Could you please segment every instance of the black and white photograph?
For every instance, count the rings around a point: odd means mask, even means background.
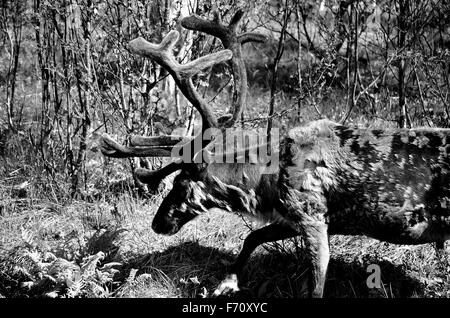
[[[0,0],[0,298],[0,302],[38,299],[46,303],[82,303],[98,299],[112,301],[144,299],[173,314],[266,313],[301,305],[303,299],[320,298],[320,305],[331,299],[449,299],[450,289],[450,2],[445,0]]]

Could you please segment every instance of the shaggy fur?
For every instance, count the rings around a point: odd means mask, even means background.
[[[159,233],[172,234],[177,232],[181,226],[199,214],[214,208],[243,213],[259,218],[271,224],[250,234],[233,268],[233,274],[239,274],[252,251],[262,243],[299,235],[303,236],[311,260],[312,268],[310,291],[313,297],[322,297],[329,257],[328,234],[366,235],[381,240],[399,244],[421,244],[434,241],[440,245],[450,238],[450,154],[450,129],[372,130],[345,127],[327,120],[319,120],[305,126],[292,129],[280,145],[280,166],[271,174],[262,174],[258,164],[193,164],[182,170],[175,180],[173,189],[162,203],[153,222],[153,229]],[[223,284],[217,288],[222,294],[230,289]],[[230,285],[226,278],[226,286]]]

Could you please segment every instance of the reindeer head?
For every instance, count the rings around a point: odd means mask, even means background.
[[[200,214],[208,210],[207,194],[205,190],[206,169],[205,165],[192,163],[185,166],[175,178],[173,182],[173,188],[164,199],[159,208],[153,220],[152,227],[155,232],[159,234],[166,234],[171,235],[177,233],[181,228],[185,224]]]
[[[130,138],[130,146],[120,145],[105,134],[103,138],[102,153],[111,157],[151,156],[166,157],[172,156],[174,146],[181,143],[191,148],[189,153],[196,154],[199,150],[195,141],[200,140],[201,149],[209,144],[203,138],[205,131],[210,128],[219,128],[232,127],[240,117],[244,106],[247,92],[247,78],[245,64],[242,55],[242,44],[249,42],[263,42],[267,39],[263,35],[252,33],[237,34],[237,27],[243,15],[243,11],[238,10],[227,25],[223,24],[219,13],[215,12],[213,20],[206,20],[194,15],[184,18],[180,24],[187,29],[204,32],[220,39],[225,49],[221,51],[204,56],[183,65],[177,62],[173,54],[173,49],[179,38],[179,33],[173,29],[163,39],[160,44],[153,44],[140,37],[129,43],[130,51],[153,60],[168,71],[183,94],[198,111],[202,119],[202,134],[196,137],[169,136],[136,137]],[[186,223],[196,216],[212,207],[212,197],[206,184],[208,177],[207,170],[208,164],[204,162],[185,162],[175,161],[158,170],[136,169],[135,174],[139,180],[154,188],[166,176],[176,171],[181,170],[174,180],[173,187],[161,204],[154,219],[152,226],[155,232],[163,234],[174,234]],[[231,112],[217,119],[209,108],[207,103],[194,88],[192,77],[204,70],[211,68],[214,64],[229,61],[234,79],[233,103],[230,108]],[[193,155],[187,158],[192,159]]]

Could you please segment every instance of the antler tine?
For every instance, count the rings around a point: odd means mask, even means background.
[[[229,25],[230,31],[231,29],[233,33],[235,33],[237,29],[237,27],[242,18],[244,14],[244,11],[240,9],[234,14],[234,15],[230,21]]]
[[[150,58],[162,66],[169,70],[169,69],[175,67],[176,69],[177,64],[174,57],[173,58],[172,50],[179,37],[178,31],[172,29],[163,39],[160,44],[154,44],[147,41],[143,38],[139,37],[129,42],[129,47],[132,52],[142,56]]]
[[[143,168],[139,168],[135,169],[134,173],[138,180],[148,185],[152,190],[156,190],[159,184],[165,177],[178,170],[181,169],[183,164],[180,162],[172,162],[165,166],[160,169],[155,170],[151,170]]]
[[[175,44],[178,41],[179,35],[178,31],[172,29],[159,45],[151,43],[140,37],[129,42],[130,49],[135,53],[152,59],[169,71],[172,71],[179,79],[190,78],[199,73],[203,70],[217,64],[228,60],[232,58],[232,52],[229,50],[224,50],[207,55],[182,65],[177,62],[174,57],[172,51]]]
[[[172,152],[173,143],[167,143],[167,136],[159,136],[154,139],[151,144],[143,147],[129,147],[121,145],[118,143],[107,134],[105,132],[101,139],[101,152],[106,156],[116,158],[139,157],[146,157],[150,156],[159,157],[170,157]]]
[[[205,33],[213,36],[219,38],[222,42],[225,48],[230,48],[228,41],[228,28],[224,25],[222,23],[219,12],[215,11],[213,21],[202,18],[196,14],[186,17],[181,20],[181,24],[184,28]]]
[[[135,53],[152,59],[163,67],[171,74],[179,88],[185,96],[199,112],[202,117],[203,122],[202,129],[204,131],[209,128],[217,127],[217,121],[209,109],[207,104],[196,91],[192,82],[192,77],[205,69],[217,64],[231,59],[233,53],[229,50],[224,50],[202,57],[183,65],[179,64],[174,57],[172,51],[173,47],[178,39],[179,35],[178,31],[172,29],[159,44],[153,44],[140,37],[129,42],[129,46],[131,51]]]
[[[268,39],[269,38],[265,35],[257,33],[252,32],[248,32],[238,36],[238,40],[241,44],[242,45],[249,42],[265,43]]]
[[[148,137],[136,136],[132,137],[130,141],[131,147],[121,145],[105,133],[101,139],[101,152],[106,156],[115,158],[138,157],[156,156],[159,157],[172,157],[172,150],[175,145],[180,145],[181,142],[185,142],[185,144],[191,144],[193,137],[173,136],[156,136]],[[170,174],[182,168],[182,163],[178,162],[173,162],[162,168],[155,170],[150,170],[142,168],[137,168],[134,172],[137,178],[142,182],[147,184],[152,190],[156,190],[161,180]]]
[[[136,147],[145,147],[158,146],[162,144],[165,145],[170,145],[174,146],[182,141],[187,143],[194,139],[190,136],[163,135],[161,136],[133,136],[130,140],[130,145]]]
[[[221,15],[220,17],[220,12],[216,10],[214,10],[213,13],[213,21],[219,24],[223,23],[222,22]]]
[[[172,30],[164,37],[159,45],[160,50],[163,52],[167,52],[171,53],[175,45],[179,38],[179,32],[175,30]]]
[[[183,19],[180,24],[187,29],[194,30],[206,33],[216,37],[220,39],[224,47],[231,50],[233,54],[231,61],[235,84],[233,97],[233,101],[231,109],[231,115],[226,115],[219,119],[219,124],[224,127],[230,127],[234,125],[241,115],[246,102],[247,88],[247,77],[245,65],[242,55],[242,44],[249,42],[265,42],[268,37],[254,33],[247,33],[240,35],[237,34],[237,28],[239,23],[244,15],[244,11],[238,10],[232,18],[228,26],[223,25],[221,21],[219,12],[215,11],[213,20],[204,19],[196,15],[192,15]]]
[[[232,57],[232,52],[229,50],[221,50],[223,51],[216,52],[199,58],[195,60],[179,66],[178,71],[182,77],[191,77],[196,74],[200,73],[201,71],[210,67],[214,65],[231,59]]]

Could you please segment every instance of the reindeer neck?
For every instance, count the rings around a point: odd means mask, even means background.
[[[218,208],[236,213],[243,213],[258,218],[266,219],[271,217],[272,210],[265,211],[264,207],[268,207],[273,206],[273,202],[278,198],[278,188],[272,185],[277,182],[278,176],[278,172],[273,174],[263,174],[260,166],[251,164],[239,164],[211,164],[208,168],[207,189],[208,187],[209,208]]]
[[[237,186],[245,190],[251,189],[256,187],[261,180],[262,176],[260,166],[247,163],[214,163],[208,166],[208,175],[213,176],[222,182],[229,185]]]

